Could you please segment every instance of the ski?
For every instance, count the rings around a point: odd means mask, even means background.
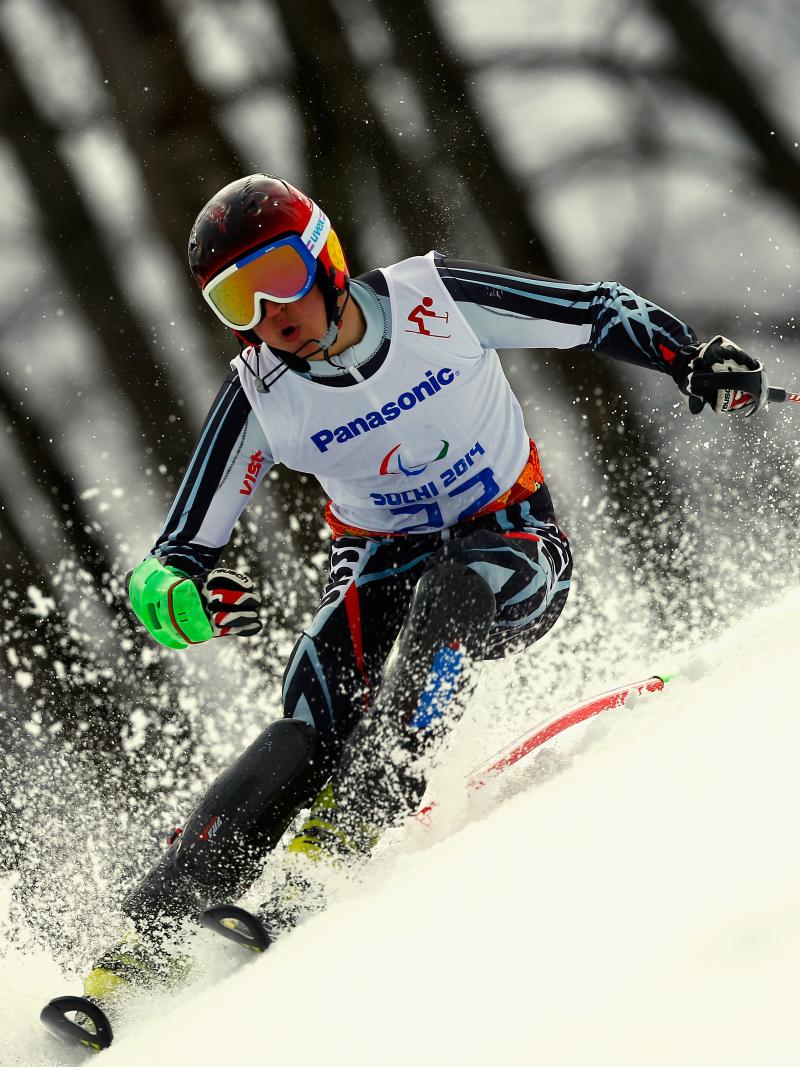
[[[670,675],[660,675],[629,684],[590,698],[557,713],[529,728],[469,775],[466,786],[470,789],[480,789],[495,775],[516,763],[530,753],[569,728],[603,712],[621,707],[631,696],[661,691],[670,679]]]
[[[97,1004],[81,996],[63,996],[51,1000],[42,1010],[40,1014],[41,1021],[52,1034],[72,1045],[94,1051],[100,1051],[109,1047],[113,1040],[113,1030],[106,1014]]]
[[[661,691],[673,675],[654,675],[646,679],[625,685],[585,700],[534,724],[468,775],[465,783],[468,791],[480,790],[499,774],[571,727],[603,712],[621,707],[634,695]],[[414,818],[424,825],[429,825],[434,811],[438,804],[434,799],[417,811]]]

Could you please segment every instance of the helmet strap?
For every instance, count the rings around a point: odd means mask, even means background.
[[[317,339],[318,347],[303,357],[304,362],[321,352],[326,362],[333,366],[337,366],[329,352],[330,347],[334,344],[339,334],[344,311],[350,299],[350,291],[347,282],[343,289],[334,286],[333,279],[335,271],[331,266],[329,283],[331,288],[336,295],[332,306],[328,301],[328,291],[324,286],[320,286],[324,295],[329,319],[328,327],[323,336]],[[344,292],[345,298],[340,307],[338,303],[339,298]]]
[[[338,337],[343,317],[344,311],[350,299],[349,284],[345,290],[345,298],[339,309],[337,303],[336,319],[331,321],[324,337],[320,339],[319,343],[323,354],[323,358],[332,366],[338,366],[333,363],[333,358],[328,351]]]

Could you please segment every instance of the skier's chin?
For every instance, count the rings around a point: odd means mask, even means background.
[[[319,339],[315,338],[307,338],[301,345],[294,349],[292,354],[296,357],[302,359],[310,359],[318,355],[321,351]]]

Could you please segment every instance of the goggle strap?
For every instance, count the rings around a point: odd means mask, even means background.
[[[312,211],[308,222],[301,236],[301,240],[314,258],[318,259],[320,253],[325,246],[331,229],[330,221],[317,204],[312,201]]]

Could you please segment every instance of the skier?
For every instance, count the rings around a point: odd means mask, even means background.
[[[86,995],[104,1003],[129,983],[153,981],[176,967],[162,946],[177,924],[213,903],[233,899],[251,884],[296,813],[311,804],[310,816],[288,848],[310,863],[324,855],[366,856],[382,830],[412,810],[422,795],[429,756],[458,716],[469,687],[471,662],[517,653],[544,636],[560,616],[570,585],[572,559],[568,540],[558,524],[535,444],[524,429],[522,411],[501,369],[496,349],[582,349],[671,375],[697,414],[703,409],[751,414],[767,403],[763,364],[720,335],[702,344],[678,318],[615,282],[573,284],[429,253],[351,279],[340,243],[326,215],[312,200],[281,178],[256,173],[227,185],[200,211],[189,240],[189,264],[207,303],[241,346],[213,404],[166,522],[150,554],[129,576],[132,609],[156,641],[175,650],[223,636],[254,636],[260,631],[258,594],[250,578],[216,565],[240,513],[274,463],[316,475],[330,499],[325,514],[332,533],[330,576],[313,622],[296,640],[283,681],[283,719],[273,722],[198,801],[182,832],[125,901],[136,935],[98,959],[85,983]],[[265,921],[277,931],[297,922],[297,911],[284,898],[265,907]]]

